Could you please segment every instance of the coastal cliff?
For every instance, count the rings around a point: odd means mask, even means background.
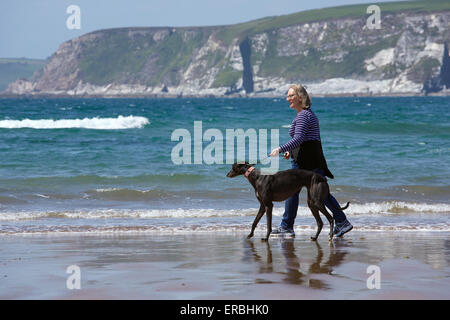
[[[12,95],[115,96],[268,96],[284,94],[290,83],[306,84],[309,92],[318,95],[414,95],[448,91],[450,87],[450,59],[448,53],[450,42],[450,2],[438,0],[380,3],[381,17],[380,29],[373,29],[368,26],[367,5],[357,5],[306,11],[283,16],[269,17],[236,25],[204,27],[159,27],[121,28],[95,31],[63,43],[42,68],[29,79],[22,79],[10,84],[5,93]]]

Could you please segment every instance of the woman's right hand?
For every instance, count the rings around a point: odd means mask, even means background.
[[[290,154],[288,150],[287,153],[286,151],[283,156],[287,161],[290,157]]]

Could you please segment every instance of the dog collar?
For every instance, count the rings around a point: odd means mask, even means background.
[[[254,167],[250,167],[245,173],[245,177],[248,178],[249,174],[255,169]]]

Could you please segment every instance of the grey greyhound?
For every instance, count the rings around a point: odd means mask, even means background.
[[[255,229],[263,215],[266,213],[267,225],[267,232],[266,237],[261,239],[264,241],[268,240],[272,230],[272,217],[273,201],[283,201],[287,199],[297,192],[301,191],[302,187],[306,187],[308,194],[307,203],[317,223],[317,231],[314,237],[309,238],[314,241],[317,239],[324,225],[319,212],[322,212],[330,223],[330,227],[329,240],[333,239],[334,220],[325,207],[324,203],[329,194],[329,186],[325,178],[309,170],[295,169],[284,170],[271,175],[263,175],[252,165],[246,162],[232,164],[232,168],[226,176],[232,178],[240,175],[244,175],[255,189],[255,193],[257,198],[260,203],[260,207],[256,217],[252,225],[251,231],[247,238],[253,237]],[[345,209],[349,206],[348,202],[341,210]]]

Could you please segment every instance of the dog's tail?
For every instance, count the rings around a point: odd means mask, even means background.
[[[324,177],[318,174],[314,174],[311,182],[312,184],[316,184],[322,182],[327,182],[327,179]],[[333,203],[331,200],[331,195],[330,193],[328,184],[327,183],[328,191],[328,198],[329,202],[333,207],[334,209],[339,210],[344,210],[348,208],[350,203],[351,202],[347,202],[347,204],[343,207],[341,207],[337,208]]]
[[[350,203],[351,202],[347,202],[347,204],[343,207],[336,207],[332,201],[331,200],[331,195],[329,192],[328,197],[329,202],[333,207],[334,208],[338,210],[344,210],[348,208]]]
[[[348,208],[350,203],[351,202],[347,202],[347,203],[343,208],[342,206],[341,210],[344,210]]]

